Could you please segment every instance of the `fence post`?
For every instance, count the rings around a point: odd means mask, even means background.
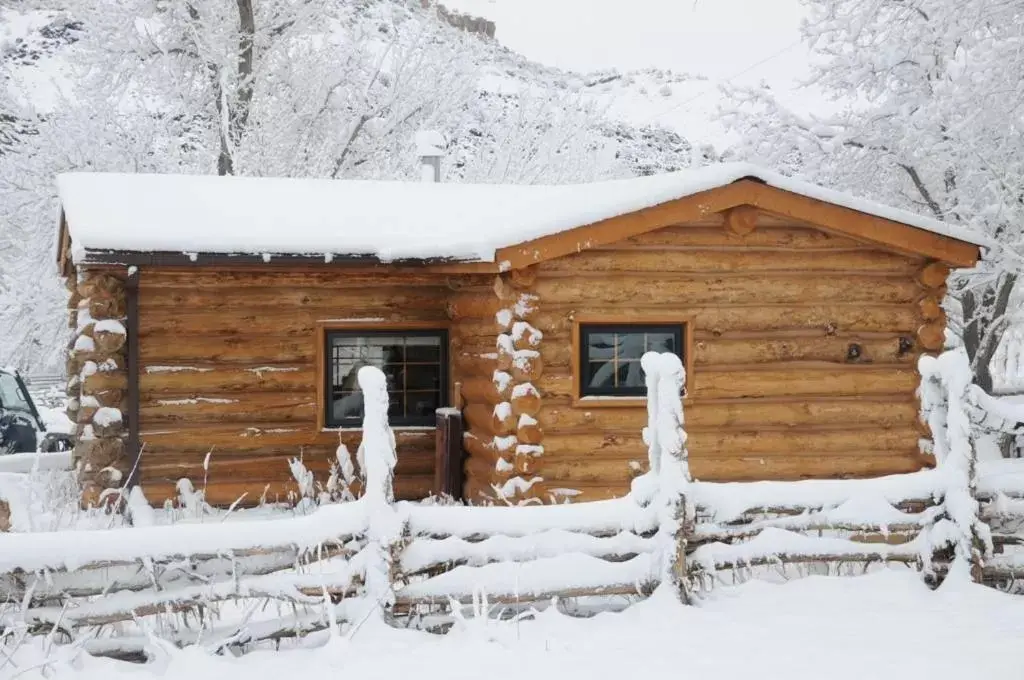
[[[932,564],[925,577],[936,575],[935,563],[942,555],[943,549],[951,554],[950,572],[962,568],[975,582],[981,582],[983,575],[983,560],[992,550],[990,531],[980,518],[976,490],[977,456],[968,409],[971,374],[966,353],[962,348],[945,352],[938,357],[922,356],[918,365],[922,379],[920,391],[922,407],[933,437],[933,451],[938,469],[944,470],[943,513],[931,530],[936,537],[933,542],[937,548],[931,557]]]
[[[436,412],[436,432],[434,489],[435,494],[447,494],[456,500],[462,500],[463,476],[463,422],[461,412],[455,408],[439,408]]]
[[[371,365],[360,368],[357,377],[363,395],[364,413],[362,439],[357,455],[364,474],[364,493],[360,500],[367,508],[367,545],[365,550],[369,552],[365,565],[365,592],[367,610],[364,615],[367,620],[383,621],[386,613],[394,604],[394,573],[395,547],[401,542],[405,523],[394,506],[393,478],[397,457],[394,435],[390,427],[387,416],[389,404],[386,377],[381,370]]]
[[[693,520],[688,495],[690,479],[682,401],[682,392],[685,379],[685,370],[677,354],[648,352],[640,359],[647,379],[648,399],[648,427],[645,434],[649,447],[649,456],[652,473],[656,475],[657,490],[654,497],[661,514],[658,533],[666,554],[662,578],[670,581],[680,600],[687,604],[691,602],[691,590],[687,576],[685,556],[689,537],[693,531]]]

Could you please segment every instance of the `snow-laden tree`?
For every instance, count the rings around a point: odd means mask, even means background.
[[[1024,0],[806,0],[808,15],[802,29],[815,54],[811,84],[832,98],[836,114],[828,116],[802,115],[781,105],[769,89],[732,89],[727,117],[744,138],[735,155],[941,219],[980,228],[1007,246],[976,269],[952,277],[953,316],[970,357],[977,384],[988,390],[992,385],[989,363],[1010,320],[1007,310],[1022,260],[1011,253],[1019,247],[1024,227]]]
[[[333,0],[190,0],[186,2],[127,0],[114,4],[69,0],[88,29],[83,41],[89,69],[79,79],[133,115],[157,110],[181,129],[177,132],[197,153],[198,170],[227,174],[399,179],[417,176],[412,133],[423,128],[439,129],[453,141],[452,177],[488,181],[535,182],[608,173],[609,165],[579,162],[577,152],[595,147],[597,112],[570,94],[525,91],[499,103],[481,89],[482,63],[491,46],[436,19],[431,13],[394,1],[340,3]],[[468,131],[475,128],[481,133],[474,141]]]
[[[416,178],[418,169],[412,139],[418,129],[437,129],[450,140],[444,180],[523,183],[583,181],[629,174],[628,164],[615,157],[615,141],[603,134],[601,113],[571,88],[560,88],[518,72],[518,87],[488,87],[486,80],[495,80],[495,58],[506,58],[497,46],[445,24],[416,4],[385,0],[344,3],[331,0],[125,0],[109,3],[90,0],[31,0],[32,10],[44,9],[52,25],[76,25],[75,39],[57,44],[49,66],[62,85],[57,99],[46,102],[20,101],[16,119],[28,133],[11,136],[0,157],[0,361],[39,371],[59,370],[63,362],[65,299],[55,268],[57,206],[54,181],[56,173],[75,170],[206,173],[389,179]],[[7,67],[32,70],[36,54]]]

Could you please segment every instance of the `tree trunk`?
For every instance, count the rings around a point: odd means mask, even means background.
[[[213,67],[214,89],[219,135],[220,148],[218,156],[218,176],[234,175],[234,165],[227,125],[224,120],[225,116],[224,108],[226,104],[223,90],[216,67]]]
[[[232,119],[232,132],[233,140],[236,145],[240,140],[247,125],[254,89],[253,69],[254,65],[255,19],[252,4],[252,0],[236,0],[239,14],[238,77],[237,108]]]
[[[963,336],[964,345],[970,360],[976,384],[990,394],[994,386],[990,364],[1007,326],[1005,314],[1018,275],[1014,273],[1006,273],[1000,275],[994,284],[986,286],[981,289],[965,289],[961,296],[961,301],[964,325]]]

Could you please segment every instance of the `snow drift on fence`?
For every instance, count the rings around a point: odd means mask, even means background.
[[[994,461],[986,461],[978,464],[978,471],[977,490],[980,495],[991,496],[1002,494],[1013,497],[1024,498],[1024,459],[1003,459]]]
[[[517,599],[544,599],[557,596],[570,597],[580,594],[594,595],[603,593],[643,592],[659,581],[660,560],[656,554],[644,553],[624,562],[609,562],[583,554],[567,552],[555,557],[545,557],[526,562],[498,562],[479,567],[460,566],[427,580],[406,586],[397,593],[397,602],[436,599],[445,603],[450,598],[462,601],[470,600],[475,593],[484,593],[492,600],[507,601]]]
[[[840,507],[852,500],[859,503],[882,499],[889,505],[888,509],[877,503],[865,510],[871,515],[859,517],[860,521],[883,523],[892,520],[892,506],[910,500],[930,500],[944,491],[944,478],[938,470],[924,470],[919,472],[866,479],[808,480],[792,482],[765,481],[759,482],[717,483],[695,482],[691,484],[694,502],[715,521],[728,522],[737,519],[747,512],[759,509],[791,510],[798,511],[809,508],[829,509]],[[839,522],[842,518],[837,514],[831,518]]]
[[[615,534],[625,530],[643,534],[657,527],[657,514],[653,509],[639,506],[629,497],[581,504],[569,504],[549,506],[520,506],[513,508],[502,506],[480,507],[448,506],[429,506],[407,503],[398,504],[405,507],[409,518],[409,530],[413,535],[454,536],[465,538],[482,535],[503,534],[507,536],[525,536],[544,531],[555,530],[573,531],[590,534]]]
[[[173,558],[177,556],[222,555],[277,546],[295,546],[300,549],[313,549],[321,544],[335,542],[347,537],[364,533],[367,527],[366,505],[358,501],[352,503],[324,506],[308,516],[253,522],[178,525],[69,532],[64,531],[43,533],[9,534],[0,537],[3,548],[0,552],[0,573],[17,570],[32,571],[46,569],[74,569],[95,563]]]

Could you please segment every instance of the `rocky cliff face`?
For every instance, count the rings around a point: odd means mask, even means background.
[[[476,17],[450,10],[444,5],[440,3],[433,3],[429,0],[421,0],[421,8],[425,9],[434,8],[438,17],[443,21],[456,28],[493,39],[495,37],[496,27],[495,22],[480,17]]]

